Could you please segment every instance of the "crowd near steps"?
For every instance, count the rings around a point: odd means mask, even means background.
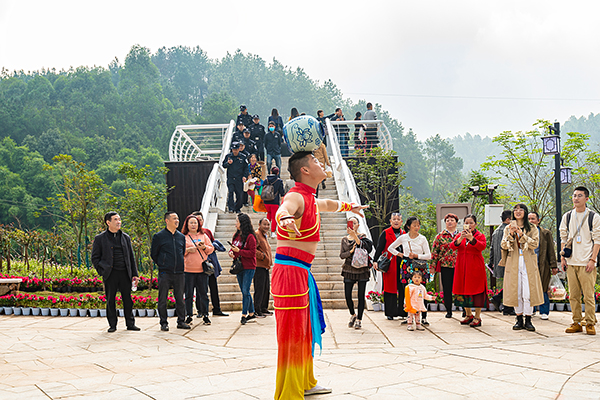
[[[341,274],[341,266],[344,261],[339,258],[341,240],[346,234],[346,217],[344,213],[321,213],[321,240],[318,246],[313,264],[312,271],[319,289],[324,309],[341,309],[346,307],[344,296],[343,278]],[[222,309],[226,311],[242,310],[242,298],[236,277],[228,272],[232,264],[232,259],[224,252],[218,252],[218,258],[224,272],[218,279],[220,300]],[[235,226],[236,214],[221,211],[215,208],[210,211],[218,213],[215,237],[228,248],[227,240],[231,241],[236,230]],[[319,188],[319,198],[338,199],[335,183],[333,179],[326,179],[326,189]],[[261,218],[266,217],[266,213],[255,213],[251,207],[242,207],[242,211],[250,216],[254,229],[258,229],[258,224]],[[294,185],[287,170],[287,157],[282,157],[281,178],[290,185]],[[276,247],[276,239],[269,239],[274,254]],[[354,293],[355,300],[357,295],[355,286]]]

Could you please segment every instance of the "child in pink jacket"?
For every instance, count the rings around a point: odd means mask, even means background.
[[[412,283],[408,284],[405,289],[405,310],[408,314],[408,331],[421,330],[425,330],[421,325],[421,311],[427,311],[423,300],[433,300],[433,297],[427,294],[426,288],[421,284],[423,277],[421,271],[414,271],[412,274]]]

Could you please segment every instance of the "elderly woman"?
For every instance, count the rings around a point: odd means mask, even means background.
[[[429,245],[426,237],[419,233],[421,227],[419,219],[415,216],[408,218],[404,226],[406,233],[398,237],[388,248],[388,252],[396,256],[400,255],[403,256],[402,264],[401,281],[404,287],[405,287],[409,280],[413,270],[421,269],[425,280],[429,279],[429,275],[419,267],[421,265],[426,266],[426,260],[431,260],[431,254]],[[426,318],[428,313],[423,311],[422,316],[421,324],[427,326],[429,324]],[[400,245],[402,248],[402,252],[396,250]],[[403,321],[402,324],[408,323]]]
[[[458,234],[456,230],[458,221],[458,216],[449,212],[444,218],[446,228],[434,238],[432,249],[431,268],[431,273],[440,272],[444,296],[443,301],[447,312],[445,318],[452,318],[453,283],[454,279],[454,271],[457,254],[457,250],[452,248],[451,244]]]
[[[401,258],[388,253],[387,249],[398,237],[405,233],[402,227],[402,215],[399,213],[392,213],[390,219],[390,226],[382,232],[378,240],[376,251],[374,257],[375,262],[374,267],[377,271],[378,267],[377,262],[382,254],[385,254],[390,261],[389,270],[382,274],[383,286],[383,295],[385,310],[385,314],[388,320],[393,320],[395,316],[404,319],[408,314],[404,310],[404,299],[406,282],[402,283],[400,271],[400,262]]]
[[[464,307],[466,314],[466,318],[460,322],[463,325],[469,325],[472,327],[481,327],[481,309],[487,306],[488,302],[487,291],[487,278],[484,260],[482,252],[486,247],[486,239],[484,234],[477,230],[477,220],[475,215],[469,213],[464,220],[464,229],[455,239],[451,244],[451,248],[457,251],[457,257],[455,265],[455,272],[453,286],[453,291],[456,296],[455,305]],[[475,308],[475,316],[472,312],[472,308]]]
[[[512,330],[521,330],[536,331],[531,322],[531,317],[533,313],[533,307],[544,303],[541,279],[540,279],[537,256],[534,252],[539,243],[539,233],[537,227],[531,225],[528,220],[528,210],[525,204],[517,204],[513,210],[513,217],[510,224],[505,227],[501,245],[503,249],[508,250],[508,256],[506,262],[503,287],[504,291],[503,303],[508,306],[515,307],[516,317],[516,323]],[[525,314],[525,321],[522,319]]]
[[[363,267],[356,267],[351,264],[357,247],[366,250],[367,254],[371,252],[373,244],[365,235],[358,233],[359,223],[357,217],[352,217],[347,221],[352,223],[352,228],[347,227],[347,236],[343,237],[341,243],[340,258],[344,260],[341,274],[344,278],[344,283],[345,297],[348,308],[351,315],[348,326],[360,330],[363,313],[365,306],[365,293],[366,285],[370,277],[370,270],[371,262],[370,258],[367,259],[368,263]],[[356,283],[358,287],[358,316],[355,310],[352,295],[353,288]]]

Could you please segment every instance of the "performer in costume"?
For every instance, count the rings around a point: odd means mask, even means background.
[[[273,295],[277,329],[278,353],[275,399],[303,399],[305,395],[330,393],[331,389],[318,385],[313,373],[313,358],[316,343],[321,347],[321,336],[325,328],[321,302],[316,284],[310,270],[320,237],[320,211],[343,212],[351,211],[362,216],[361,210],[368,207],[331,200],[315,198],[316,187],[328,176],[323,167],[310,151],[302,151],[294,154],[289,160],[289,173],[296,183],[285,197],[276,215],[277,229],[277,248],[273,270],[271,290]]]

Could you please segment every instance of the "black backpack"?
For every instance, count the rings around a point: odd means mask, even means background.
[[[588,225],[590,233],[591,234],[592,234],[593,228],[593,220],[595,215],[595,211],[589,210],[588,219]],[[567,214],[566,219],[567,234],[568,234],[571,217],[572,212],[570,210]],[[597,257],[596,267],[600,266],[600,251],[599,250]],[[593,238],[592,240],[592,244],[594,245]]]
[[[268,178],[267,180],[264,181],[262,190],[261,195],[261,199],[264,201],[273,201],[275,198],[275,189],[273,184],[269,182]]]

